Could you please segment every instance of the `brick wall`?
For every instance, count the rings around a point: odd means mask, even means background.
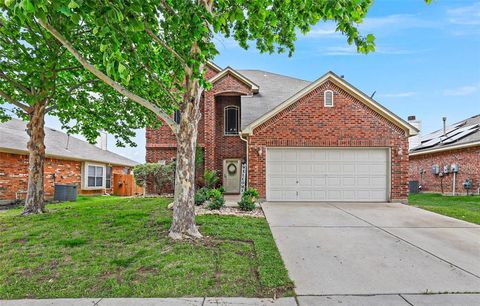
[[[222,105],[233,103],[240,106],[240,95],[247,95],[251,94],[250,88],[229,74],[228,74],[215,82],[209,91],[204,92],[201,102],[201,112],[202,116],[198,126],[198,138],[197,142],[198,146],[204,149],[204,169],[216,169],[221,176],[222,174],[222,162],[224,158],[245,158],[245,143],[237,136],[223,136],[223,109]],[[174,135],[171,131],[168,126],[164,124],[159,129],[146,129],[146,162],[157,162],[160,160],[169,160],[175,157],[176,140]],[[200,181],[204,171],[197,171],[196,175],[198,183]],[[206,72],[209,79],[217,73],[210,69]],[[168,186],[160,191],[162,192],[173,192],[173,188]],[[147,192],[156,193],[150,182]],[[221,101],[221,105],[217,105],[217,101]]]
[[[408,193],[408,140],[404,131],[388,121],[340,88],[329,82],[323,84],[295,103],[255,129],[253,135],[249,139],[249,186],[257,188],[262,198],[266,196],[265,184],[266,178],[265,147],[391,147],[391,200],[406,200]],[[334,91],[334,108],[323,107],[323,92],[328,89]],[[261,150],[263,154],[259,155],[257,150]]]
[[[28,181],[28,155],[5,153],[0,151],[0,201],[12,201],[16,199],[16,193],[19,192],[19,198],[24,200]],[[46,158],[44,167],[45,179],[44,187],[45,189],[45,199],[51,199],[54,195],[54,183],[67,184],[78,184],[80,189],[82,162],[78,161],[49,158]],[[105,190],[83,190],[79,189],[79,194],[103,194]],[[122,173],[125,168],[121,166],[112,166],[112,173]],[[107,193],[111,193],[112,189],[107,189]]]
[[[450,165],[455,163],[459,165],[459,171],[456,176],[456,193],[461,194],[467,192],[463,187],[463,182],[467,179],[472,179],[473,183],[473,191],[477,191],[480,186],[480,146],[475,147],[446,151],[442,152],[410,156],[410,163],[409,172],[410,180],[418,180],[422,186],[422,190],[426,192],[442,192],[442,183],[444,193],[451,194],[453,190],[453,174],[448,174],[442,177],[431,173],[431,169],[433,165],[439,165],[443,171],[443,165]],[[425,171],[422,176],[420,174],[421,168]]]
[[[216,116],[215,131],[215,143],[217,144],[215,148],[215,169],[221,178],[223,174],[223,160],[229,158],[235,158],[244,159],[246,154],[246,143],[240,139],[239,135],[224,135],[224,107],[231,105],[240,107],[240,96],[216,96],[216,108],[215,112]]]

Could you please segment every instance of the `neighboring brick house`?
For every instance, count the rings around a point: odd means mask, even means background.
[[[472,186],[468,193],[480,193],[480,115],[477,115],[461,121],[449,126],[446,125],[442,128],[432,133],[420,137],[410,149],[410,166],[409,175],[411,180],[418,181],[422,191],[429,192],[442,192],[446,194],[464,194],[468,191],[463,187],[463,183],[467,180],[471,180]],[[458,172],[454,172],[452,165],[458,166]]]
[[[47,200],[54,197],[54,184],[78,184],[80,194],[97,194],[112,193],[114,173],[129,173],[136,162],[119,155],[83,141],[56,130],[45,127],[46,158],[44,168],[45,176],[45,196]],[[7,204],[25,198],[28,176],[28,152],[26,147],[28,139],[25,123],[15,118],[5,123],[0,124],[0,204]]]
[[[198,146],[204,151],[204,169],[214,169],[219,173],[226,193],[239,193],[247,186],[257,188],[262,198],[271,201],[406,201],[408,193],[408,137],[417,133],[417,129],[397,116],[332,72],[327,73],[314,82],[310,82],[259,70],[235,70],[229,67],[222,69],[211,63],[206,75],[213,87],[204,93],[202,99],[202,118],[199,124]],[[159,129],[147,129],[146,136],[147,162],[164,162],[175,158],[176,139],[165,124]]]

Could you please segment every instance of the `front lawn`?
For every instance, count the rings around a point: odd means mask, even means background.
[[[444,196],[440,194],[431,194],[425,193],[423,194],[413,194],[409,196],[409,204],[428,210],[472,223],[480,224],[480,196]]]
[[[205,239],[194,242],[172,242],[167,236],[171,220],[171,211],[166,208],[171,199],[156,198],[80,197],[78,201],[48,205],[49,213],[44,215],[21,217],[18,209],[0,213],[0,299],[79,297],[152,297],[219,296],[269,297],[293,294],[292,285],[265,219],[207,215],[196,218]]]

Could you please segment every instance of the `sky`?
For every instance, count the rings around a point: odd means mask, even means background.
[[[375,93],[374,99],[404,119],[413,114],[422,122],[422,132],[427,133],[442,127],[442,116],[447,117],[447,123],[453,123],[480,113],[480,1],[454,0],[445,1],[437,0],[428,5],[421,0],[376,0],[360,27],[360,32],[365,35],[372,33],[376,38],[376,52],[366,55],[356,53],[355,47],[347,45],[346,38],[336,32],[334,23],[319,23],[305,36],[300,34],[296,43],[296,50],[293,56],[261,54],[254,48],[247,50],[241,49],[233,40],[217,37],[215,42],[220,53],[215,60],[216,64],[222,67],[230,66],[235,69],[259,69],[312,81],[331,70],[367,94]],[[109,136],[108,149],[140,162],[145,162],[145,131],[137,131],[135,148],[115,148],[113,137]],[[47,126],[59,129],[60,125],[56,119],[49,117],[46,122]]]

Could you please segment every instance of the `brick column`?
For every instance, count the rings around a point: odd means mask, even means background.
[[[204,120],[204,130],[205,152],[204,156],[205,160],[205,169],[214,169],[215,165],[215,97],[212,91],[206,91],[204,97],[204,114],[203,112]]]

